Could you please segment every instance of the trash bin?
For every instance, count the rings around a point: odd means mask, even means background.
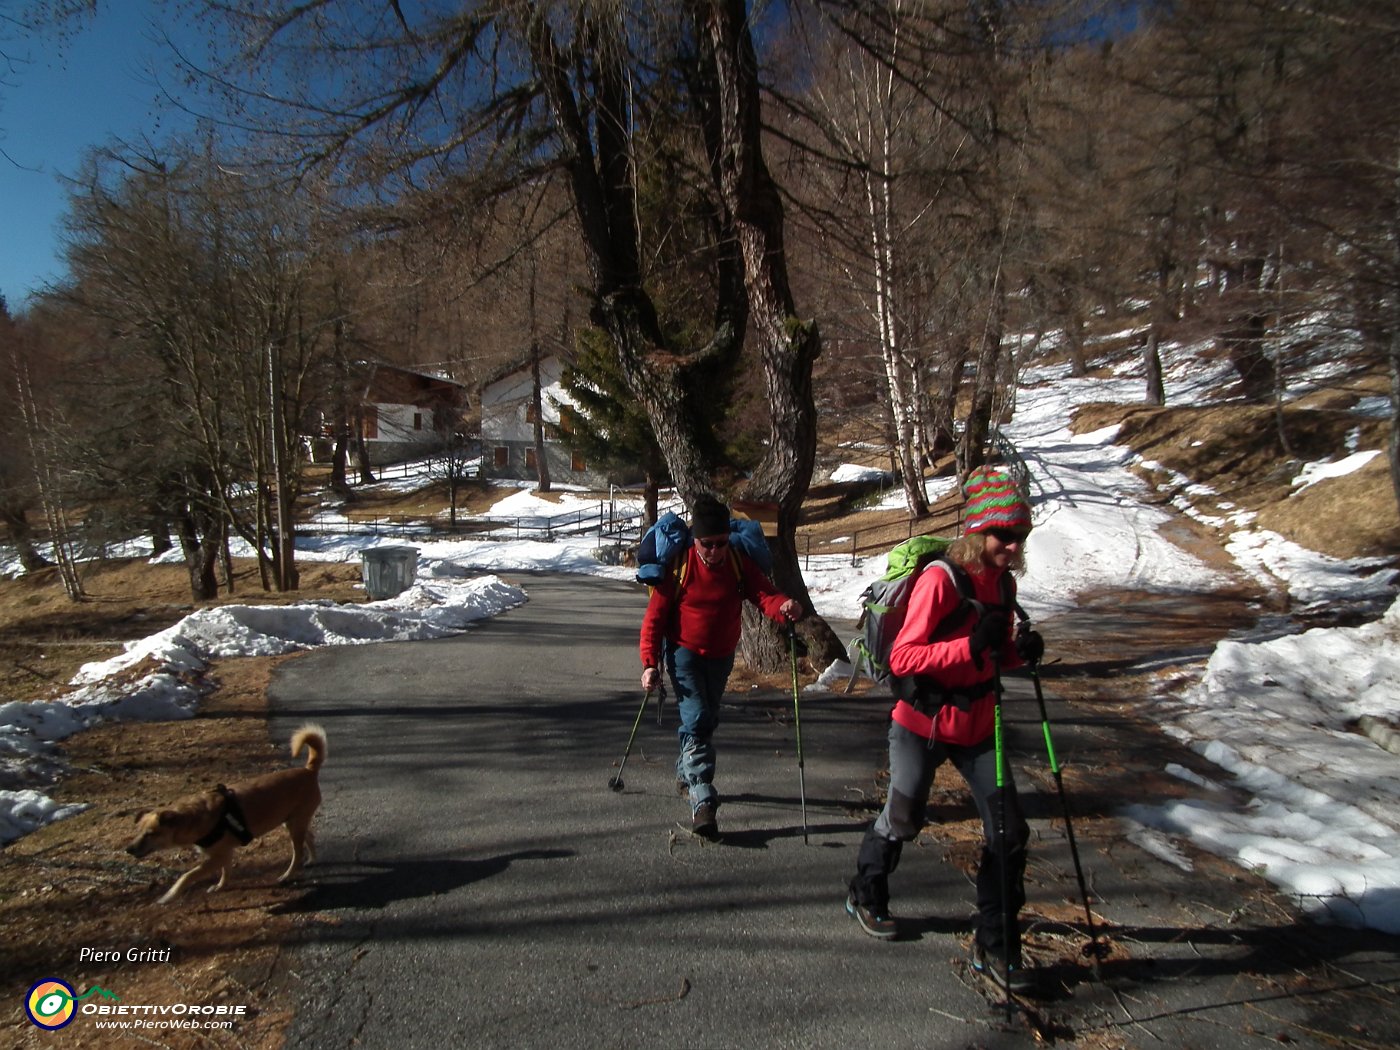
[[[361,550],[362,580],[369,597],[374,600],[382,600],[396,596],[411,586],[416,572],[418,549],[410,546],[381,546]]]

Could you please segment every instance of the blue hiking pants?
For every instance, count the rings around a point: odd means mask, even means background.
[[[676,696],[680,720],[678,731],[679,753],[676,769],[677,779],[688,786],[692,810],[707,802],[718,807],[720,798],[713,784],[716,761],[712,737],[719,720],[719,705],[734,663],[734,654],[721,658],[709,658],[668,642],[666,648],[666,666]]]

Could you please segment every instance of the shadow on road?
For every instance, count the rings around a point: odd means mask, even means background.
[[[341,909],[379,909],[398,901],[447,893],[473,883],[502,874],[516,861],[561,859],[574,856],[572,849],[522,851],[478,860],[427,859],[372,863],[328,864],[317,869],[318,884],[302,897],[286,905],[282,912],[301,913],[333,911]]]

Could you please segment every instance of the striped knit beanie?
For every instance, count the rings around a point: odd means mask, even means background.
[[[1002,468],[984,466],[972,471],[964,485],[965,504],[964,511],[964,534],[983,532],[993,528],[1020,529],[1029,530],[1032,525],[1030,508],[1011,476]]]

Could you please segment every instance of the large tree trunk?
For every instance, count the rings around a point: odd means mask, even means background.
[[[773,541],[776,584],[811,609],[796,554],[794,534],[815,461],[816,429],[811,369],[822,343],[814,325],[797,319],[787,279],[781,201],[761,155],[757,69],[743,0],[689,0],[699,53],[692,87],[718,203],[713,339],[702,348],[669,345],[642,282],[626,77],[619,26],[604,12],[590,29],[596,35],[587,118],[574,91],[571,59],[558,50],[545,15],[532,8],[526,27],[527,42],[560,135],[566,144],[565,162],[594,286],[592,319],[611,339],[629,387],[646,411],[676,487],[687,501],[712,488],[715,463],[710,419],[714,416],[713,389],[697,378],[737,363],[751,316],[770,404],[770,444],[744,495],[779,504],[778,535]],[[814,648],[823,658],[844,655],[839,640],[818,618],[807,628],[818,641]]]
[[[707,384],[689,381],[702,368],[728,369],[739,359],[746,318],[732,311],[743,306],[742,298],[733,295],[735,263],[721,260],[720,296],[713,340],[700,349],[671,347],[662,332],[653,301],[642,286],[627,113],[627,78],[618,26],[603,20],[591,30],[599,39],[589,84],[592,94],[583,108],[570,78],[575,71],[571,57],[558,49],[545,13],[532,7],[525,26],[526,40],[559,134],[565,145],[564,162],[592,281],[591,320],[609,337],[630,390],[645,410],[678,491],[687,501],[711,489],[713,472],[707,420],[713,415]]]
[[[784,241],[784,213],[780,196],[762,155],[759,92],[756,62],[743,0],[693,0],[692,9],[698,27],[702,56],[713,72],[716,104],[707,137],[711,150],[711,167],[721,199],[731,215],[740,249],[749,314],[762,363],[770,411],[768,451],[749,482],[745,497],[778,504],[777,534],[772,540],[775,584],[810,611],[812,606],[796,552],[795,533],[815,463],[817,429],[811,370],[822,346],[816,324],[798,318],[788,279]],[[812,615],[803,628],[813,655],[824,664],[845,656],[844,647],[824,620]],[[745,641],[744,655],[756,669],[772,672],[784,665],[773,646],[780,633],[770,623],[764,638]]]

